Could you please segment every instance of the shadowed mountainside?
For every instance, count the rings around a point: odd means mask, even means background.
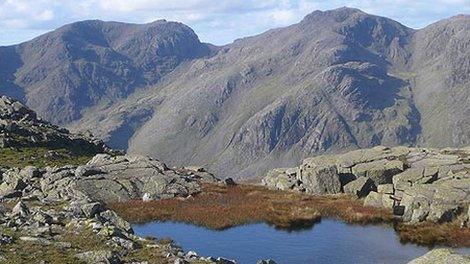
[[[81,117],[82,112],[85,108],[102,103],[109,104],[129,95],[137,88],[156,83],[159,79],[184,61],[207,55],[211,52],[211,47],[200,42],[194,32],[188,27],[180,23],[166,21],[162,20],[143,25],[93,20],[73,23],[19,45],[0,48],[0,92],[23,100],[32,108],[49,121],[60,124],[66,124]]]
[[[438,22],[420,30],[413,30],[387,18],[370,15],[356,9],[341,8],[329,11],[316,11],[308,15],[299,23],[288,27],[271,30],[256,36],[240,39],[231,44],[216,49],[195,40],[189,56],[184,56],[170,67],[163,67],[164,63],[142,68],[140,54],[155,42],[137,38],[142,42],[122,40],[130,34],[106,34],[112,50],[124,50],[122,57],[132,60],[129,78],[101,90],[90,84],[82,85],[92,94],[97,90],[114,96],[99,96],[76,110],[71,100],[70,109],[75,114],[65,118],[62,112],[34,106],[35,95],[26,93],[27,102],[50,120],[67,123],[75,130],[91,129],[112,146],[126,148],[133,153],[150,154],[176,166],[190,163],[204,165],[221,176],[240,177],[261,175],[269,168],[294,165],[303,158],[320,153],[382,145],[422,145],[435,147],[468,145],[470,140],[468,128],[470,59],[470,16],[462,15]],[[4,79],[16,82],[1,81],[11,94],[22,86],[18,80],[11,77],[14,71],[4,69],[0,75]],[[0,52],[6,52],[13,47],[4,47]],[[141,83],[132,86],[128,80]],[[153,24],[129,27],[149,27]],[[112,87],[121,91],[114,94]]]

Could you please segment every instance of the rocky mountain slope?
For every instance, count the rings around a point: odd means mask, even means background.
[[[98,21],[83,21],[67,25],[27,42],[18,45],[0,48],[0,92],[23,100],[41,116],[56,124],[64,124],[80,118],[83,109],[102,103],[111,103],[130,94],[138,87],[143,87],[149,84],[153,84],[184,61],[209,54],[211,47],[200,42],[194,32],[188,27],[180,23],[161,21],[141,25]]]
[[[232,44],[216,49],[196,41],[190,54],[156,78],[145,79],[143,89],[133,90],[127,80],[141,80],[133,75],[119,83],[98,88],[88,84],[82,84],[91,95],[95,89],[104,93],[126,87],[111,96],[95,96],[96,100],[88,100],[77,113],[71,97],[67,117],[50,107],[41,108],[33,103],[36,97],[31,93],[26,102],[50,120],[62,122],[77,130],[91,129],[112,146],[128,149],[130,153],[149,154],[174,165],[202,164],[221,176],[240,177],[261,175],[269,168],[294,165],[297,161],[317,153],[332,152],[363,147],[404,144],[434,146],[457,146],[469,144],[470,136],[468,130],[470,58],[470,16],[462,15],[438,22],[423,29],[414,30],[386,18],[370,15],[356,9],[341,8],[329,11],[315,11],[303,19],[300,23],[236,41]],[[4,71],[2,82],[12,95],[16,90],[25,91],[18,77],[23,71]],[[155,42],[138,39],[121,47],[144,49]],[[111,40],[123,42],[119,34],[105,34],[112,50],[118,50]],[[7,52],[19,47],[2,47],[0,59],[15,57]],[[143,71],[134,59],[135,74]],[[146,75],[156,72],[151,66]],[[106,25],[96,21],[83,23]],[[151,26],[133,26],[139,29]]]
[[[67,149],[73,154],[91,154],[102,153],[110,150],[101,140],[97,140],[89,136],[71,133],[66,129],[51,124],[37,117],[36,113],[22,104],[18,101],[3,95],[0,99],[0,149],[9,148],[37,148],[41,147],[49,149]]]

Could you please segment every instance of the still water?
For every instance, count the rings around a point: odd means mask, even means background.
[[[411,244],[402,244],[391,227],[350,225],[332,220],[323,220],[311,228],[292,231],[279,230],[266,224],[253,224],[236,227],[221,231],[212,230],[190,224],[167,222],[154,222],[133,226],[136,234],[143,236],[150,235],[158,238],[169,237],[178,243],[185,251],[192,250],[203,256],[219,256],[235,260],[239,263],[244,264],[256,263],[258,259],[274,259],[278,264],[291,263],[391,263],[405,263],[426,253],[429,249]]]

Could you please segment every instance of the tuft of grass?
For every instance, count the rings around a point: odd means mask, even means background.
[[[279,228],[293,229],[311,226],[323,216],[337,218],[350,223],[391,223],[393,219],[391,213],[386,210],[363,206],[361,201],[347,195],[323,196],[314,196],[291,192],[270,190],[260,186],[246,185],[239,185],[231,187],[224,187],[205,184],[203,188],[203,192],[185,200],[179,199],[173,199],[145,202],[137,200],[107,204],[109,208],[117,212],[128,221],[135,223],[141,223],[153,220],[186,222],[214,229],[222,229],[250,223],[265,222]]]
[[[461,228],[459,223],[457,221],[449,223],[443,223],[439,224],[426,222],[417,224],[412,224],[398,223],[395,225],[395,229],[398,233],[399,237],[402,242],[409,242],[429,246],[439,245],[457,247],[470,247],[470,228]]]
[[[95,154],[85,154],[73,153],[66,149],[56,149],[52,150],[42,147],[37,147],[25,148],[27,147],[15,149],[9,148],[0,148],[0,167],[4,167],[8,168],[15,167],[35,166],[39,167],[52,166],[79,165],[87,163]],[[52,157],[47,156],[48,151],[53,151],[58,154]]]

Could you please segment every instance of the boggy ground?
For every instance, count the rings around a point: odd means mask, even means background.
[[[345,195],[315,196],[291,192],[270,190],[260,186],[242,184],[230,187],[224,187],[206,184],[201,193],[186,199],[172,199],[146,202],[140,201],[129,201],[108,204],[108,207],[117,212],[124,218],[133,223],[142,223],[155,220],[184,222],[203,226],[214,229],[222,229],[250,223],[265,222],[279,228],[293,229],[312,226],[323,217],[329,217],[353,224],[387,224],[394,227],[402,242],[411,242],[423,245],[470,246],[470,228],[462,228],[456,223],[436,224],[426,223],[415,225],[404,224],[394,220],[393,216],[389,210],[364,206],[361,200]]]

